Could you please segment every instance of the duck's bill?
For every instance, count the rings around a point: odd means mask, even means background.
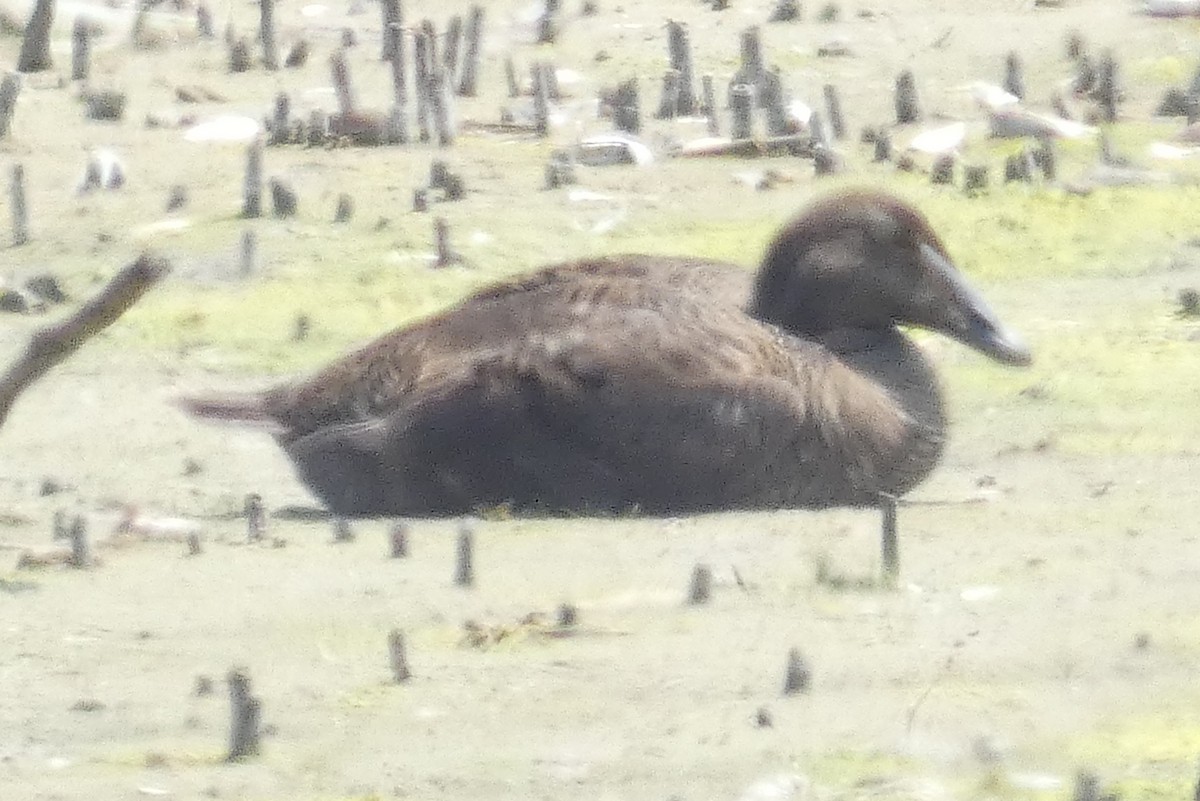
[[[979,294],[947,259],[931,247],[922,246],[922,259],[927,270],[938,278],[937,282],[950,293],[949,303],[945,314],[937,327],[961,342],[1002,363],[1017,366],[1026,366],[1033,360],[1030,351],[1020,335],[1002,323]]]

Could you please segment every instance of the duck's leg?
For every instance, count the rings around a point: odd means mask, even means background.
[[[881,492],[878,498],[882,516],[881,558],[884,583],[892,583],[898,577],[900,566],[900,559],[897,529],[897,502],[895,496]]]

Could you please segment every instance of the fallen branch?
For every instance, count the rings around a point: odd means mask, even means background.
[[[40,329],[32,335],[23,354],[0,378],[0,427],[4,423],[15,400],[23,391],[56,365],[65,360],[87,341],[115,321],[139,300],[142,295],[171,270],[167,260],[144,254],[119,272],[98,295],[87,302],[73,315],[59,323]]]

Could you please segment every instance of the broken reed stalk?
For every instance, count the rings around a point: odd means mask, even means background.
[[[674,69],[668,69],[664,72],[662,88],[662,92],[659,109],[655,116],[659,119],[674,119],[678,113],[681,71]]]
[[[69,537],[71,545],[71,554],[68,562],[73,568],[84,569],[91,567],[94,563],[87,531],[86,519],[78,514],[73,520],[69,532]]]
[[[449,78],[445,71],[435,66],[430,75],[429,82],[429,97],[438,147],[446,147],[454,143],[455,135],[451,102],[452,95],[448,84]]]
[[[356,108],[356,103],[350,77],[349,69],[343,49],[339,49],[331,55],[330,60],[331,76],[335,91],[340,114],[344,117],[353,113]]]
[[[287,93],[280,91],[276,96],[267,141],[267,145],[275,145],[287,143],[290,137],[290,98]]]
[[[72,65],[71,80],[87,82],[89,76],[90,56],[90,21],[86,16],[80,15],[74,21],[72,31]]]
[[[389,661],[394,683],[403,683],[411,679],[412,675],[407,659],[405,639],[402,630],[395,629],[390,632],[388,640]]]
[[[549,82],[547,73],[550,69],[550,65],[543,62],[536,62],[532,68],[532,84],[534,99],[534,106],[535,128],[538,136],[545,137],[549,135]]]
[[[474,585],[473,529],[465,523],[460,529],[457,541],[454,580],[455,586],[470,587]]]
[[[263,159],[264,143],[260,136],[250,144],[247,150],[247,165],[244,180],[242,217],[247,218],[259,218],[262,214],[263,172]]]
[[[11,174],[10,193],[13,237],[13,246],[25,245],[29,240],[29,214],[26,200],[24,168],[21,164],[12,165]]]
[[[898,577],[900,569],[900,558],[897,528],[897,503],[895,497],[888,495],[881,495],[880,502],[882,517],[881,557],[884,580],[889,582],[893,581]]]
[[[201,2],[196,7],[196,27],[198,37],[202,39],[215,39],[215,28],[211,11],[205,3]]]
[[[21,76],[17,73],[6,73],[0,84],[0,137],[7,137],[11,127],[11,123],[16,103],[22,84]]]
[[[347,193],[340,193],[336,203],[335,213],[333,223],[340,224],[348,223],[353,217],[354,206],[352,197]]]
[[[729,101],[731,116],[730,133],[731,139],[738,140],[750,139],[753,134],[752,117],[754,93],[753,87],[748,84],[736,84],[729,89]]]
[[[712,586],[712,570],[707,564],[697,564],[693,570],[690,582],[687,601],[688,605],[700,605],[707,604],[711,598]]]
[[[827,115],[832,135],[835,140],[843,140],[846,135],[846,127],[839,95],[836,87],[831,84],[824,84],[823,91]]]
[[[26,27],[18,60],[17,71],[25,73],[29,73],[49,70],[52,66],[49,42],[55,9],[55,0],[36,0]]]
[[[259,0],[260,10],[260,37],[263,49],[263,65],[267,70],[274,71],[279,69],[279,59],[275,31],[275,21],[274,12],[275,0]]]
[[[257,238],[256,233],[252,230],[248,229],[243,232],[241,239],[239,248],[240,274],[243,277],[248,277],[254,273],[257,260]]]
[[[511,56],[506,56],[505,61],[505,72],[508,96],[510,98],[517,98],[521,92],[517,81],[515,64]]]
[[[792,132],[792,127],[786,106],[786,98],[781,75],[777,69],[765,71],[760,79],[759,88],[759,105],[765,109],[767,135],[774,137],[783,136]]]
[[[265,534],[265,511],[262,496],[257,493],[248,493],[244,501],[244,515],[247,521],[247,541],[252,542],[257,542],[262,540]]]
[[[187,540],[188,550],[188,556],[197,556],[201,555],[203,551],[201,538],[197,533],[188,534]]]
[[[707,74],[702,77],[703,106],[707,117],[707,131],[710,136],[719,136],[719,119],[717,114],[714,83],[712,74]]]
[[[231,723],[230,746],[226,761],[237,761],[260,753],[260,736],[261,704],[258,698],[251,695],[249,677],[243,668],[234,668],[227,674],[227,683],[229,688],[231,705]]]
[[[429,87],[429,78],[431,51],[431,47],[424,30],[416,32],[414,43],[414,79],[416,99],[416,112],[418,132],[418,138],[420,142],[429,142],[431,137],[431,107]]]
[[[334,543],[350,543],[354,541],[355,537],[352,529],[348,521],[343,518],[339,518],[334,521]]]
[[[577,625],[579,621],[579,609],[573,604],[564,602],[559,606],[556,617],[556,626],[560,628],[568,628]]]
[[[761,85],[761,79],[765,71],[765,66],[762,53],[761,38],[760,30],[756,27],[749,27],[741,33],[740,40],[741,68],[735,79],[739,83],[745,83],[757,88]]]
[[[445,82],[450,93],[454,93],[455,77],[458,73],[458,61],[460,49],[462,44],[463,28],[463,23],[461,15],[453,15],[448,22],[444,38],[444,46],[441,64]]]
[[[894,102],[896,118],[899,124],[906,124],[918,121],[921,115],[919,105],[914,74],[911,70],[905,69],[896,77],[894,92]]]
[[[798,648],[791,648],[788,654],[783,691],[783,695],[792,695],[808,692],[811,686],[811,670]]]
[[[484,14],[483,6],[473,4],[468,15],[465,32],[465,47],[460,72],[460,79],[457,89],[457,94],[468,97],[475,97],[477,93],[477,83],[480,59]]]
[[[689,116],[696,112],[695,80],[692,55],[686,26],[680,22],[668,21],[667,26],[669,59],[671,68],[679,73],[676,83],[675,105],[670,116]]]
[[[381,0],[382,24],[381,61],[392,61],[403,49],[403,12],[400,0]]]
[[[449,226],[444,217],[439,217],[434,220],[434,229],[436,256],[435,267],[447,267],[462,261],[461,257],[451,248],[449,237]]]
[[[1110,50],[1106,50],[1101,56],[1097,74],[1096,85],[1094,93],[1101,110],[1101,121],[1111,123],[1117,121],[1118,115],[1119,88],[1118,83],[1118,70],[1114,53]]]
[[[1005,75],[1003,83],[1003,88],[1019,100],[1023,100],[1025,96],[1025,84],[1023,74],[1023,64],[1019,55],[1015,51],[1011,51],[1006,55],[1005,68]]]
[[[31,337],[23,354],[0,377],[0,428],[19,394],[53,367],[68,358],[87,341],[115,321],[141,298],[143,294],[170,272],[169,262],[144,253],[134,262],[120,271],[97,295],[89,300],[74,314],[59,323],[39,329]]]
[[[409,556],[409,545],[408,526],[403,523],[396,523],[392,528],[389,534],[390,552],[390,556],[394,559],[405,558]]]

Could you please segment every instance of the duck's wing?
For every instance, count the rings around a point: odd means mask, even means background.
[[[631,309],[669,305],[677,295],[703,297],[712,305],[740,306],[749,294],[750,274],[736,265],[702,260],[648,256],[617,256],[556,265],[479,291],[451,310],[389,333],[342,358],[307,379],[284,384],[252,398],[250,420],[265,418],[278,422],[286,442],[332,425],[364,421],[386,415],[443,378],[446,364],[469,363],[484,353],[511,350],[530,338],[553,339],[572,327],[585,326],[596,309]]]
[[[617,511],[633,509],[662,514],[721,509],[846,504],[849,474],[844,438],[824,421],[823,374],[838,367],[822,346],[787,339],[737,311],[675,297],[670,308],[603,307],[549,335],[530,335],[506,348],[477,351],[468,364],[445,365],[439,378],[417,388],[384,419],[325,428],[285,446],[304,480],[337,514],[348,515],[452,515],[499,504],[553,511]],[[805,377],[797,377],[796,359],[808,362]]]

